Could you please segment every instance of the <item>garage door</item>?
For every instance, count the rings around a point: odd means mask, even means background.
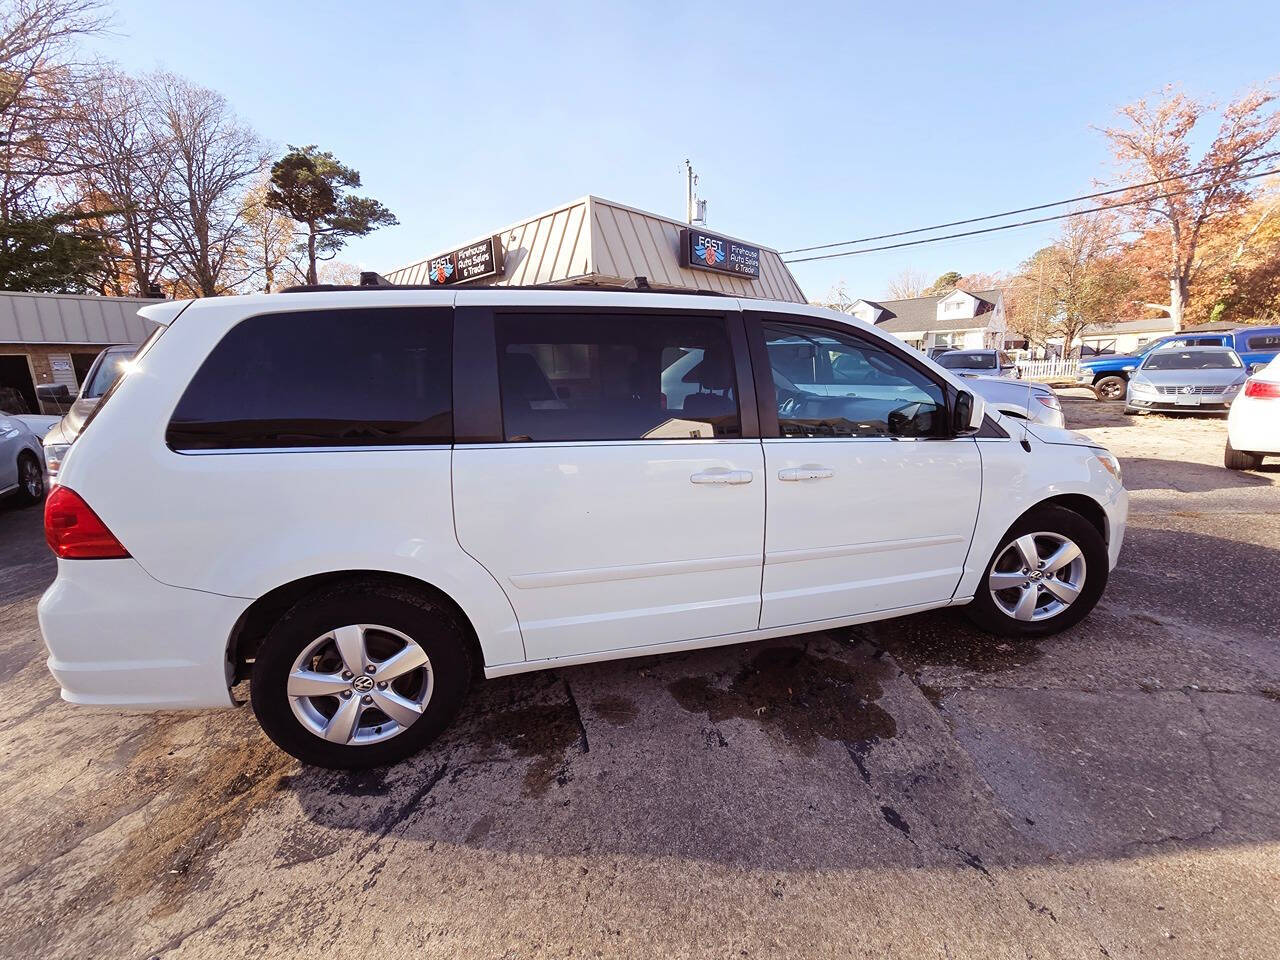
[[[25,408],[21,410],[5,410],[11,413],[31,413],[39,410],[29,363],[26,355],[0,355],[0,403],[6,404],[15,403],[19,397]]]

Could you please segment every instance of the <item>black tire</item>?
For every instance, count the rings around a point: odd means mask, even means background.
[[[1136,416],[1140,411],[1134,407],[1126,405],[1123,410],[1123,414],[1126,416]]]
[[[1117,401],[1123,399],[1127,390],[1127,378],[1115,375],[1110,375],[1098,379],[1093,386],[1097,399],[1105,401]]]
[[[392,764],[411,756],[430,744],[447,726],[462,705],[474,671],[469,643],[452,610],[414,591],[375,581],[355,581],[325,589],[300,601],[270,630],[257,652],[251,678],[251,705],[265,733],[281,748],[306,764],[333,769],[361,769]],[[350,624],[376,624],[394,629],[416,642],[429,657],[432,685],[420,716],[397,734],[379,742],[360,745],[331,743],[305,726],[294,713],[287,690],[288,677],[295,661],[312,642],[329,632]],[[339,706],[336,696],[313,698]]]
[[[24,452],[18,456],[17,465],[19,481],[18,498],[21,503],[29,505],[41,502],[44,498],[45,490],[44,471],[38,458],[29,452]]]
[[[999,545],[984,569],[981,583],[972,602],[964,608],[967,616],[982,629],[1001,636],[1020,637],[1040,637],[1055,634],[1076,625],[1090,613],[1100,597],[1107,583],[1109,560],[1104,538],[1092,523],[1074,511],[1058,506],[1048,505],[1034,508],[1017,521],[1001,539]],[[1009,545],[1023,535],[1043,532],[1055,534],[1071,540],[1079,547],[1085,563],[1084,579],[1080,593],[1072,603],[1056,615],[1037,621],[1016,620],[997,605],[988,584],[993,566]]]
[[[1263,460],[1263,455],[1250,452],[1235,450],[1228,439],[1224,453],[1224,467],[1233,470],[1255,470],[1261,467]]]

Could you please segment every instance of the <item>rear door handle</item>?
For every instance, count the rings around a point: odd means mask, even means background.
[[[691,482],[697,484],[723,484],[740,485],[752,482],[753,474],[751,470],[729,470],[721,468],[713,468],[708,470],[692,474],[690,478]]]
[[[833,478],[834,470],[826,466],[808,465],[799,468],[788,468],[780,470],[778,475],[780,481],[798,481]]]

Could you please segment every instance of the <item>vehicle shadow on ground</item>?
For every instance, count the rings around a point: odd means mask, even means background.
[[[1177,471],[1171,470],[1169,460],[1145,457],[1123,457],[1122,461],[1125,487],[1131,492],[1145,490],[1174,490],[1186,493],[1196,493],[1274,485],[1265,475],[1280,473],[1280,463],[1274,466],[1264,463],[1261,471],[1234,471],[1220,465],[1212,465],[1186,461],[1177,464]]]
[[[302,770],[287,782],[307,818],[338,846],[350,840],[377,845],[385,835],[527,855],[571,857],[581,854],[680,858],[779,871],[897,866],[1002,865],[1138,856],[1155,844],[1186,842],[1205,847],[1280,840],[1274,773],[1280,763],[1280,684],[1275,653],[1172,621],[1171,611],[1195,609],[1246,631],[1271,601],[1246,588],[1224,592],[1206,570],[1188,570],[1188,581],[1162,585],[1169,602],[1149,605],[1150,567],[1168,563],[1166,554],[1199,557],[1206,566],[1255,570],[1260,584],[1280,579],[1280,552],[1200,534],[1142,528],[1134,533],[1142,565],[1117,570],[1107,604],[1065,634],[1031,643],[986,636],[950,610],[830,633],[513,677],[481,684],[455,725],[432,748],[395,768],[352,774]]]

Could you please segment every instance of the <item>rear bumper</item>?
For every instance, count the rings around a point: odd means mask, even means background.
[[[62,688],[63,699],[74,703],[160,709],[226,707],[234,705],[229,692],[230,665],[226,661],[227,644],[235,622],[250,601],[160,584],[132,560],[58,560],[58,576],[38,604],[39,623],[49,652],[48,667]]]
[[[1228,423],[1228,435],[1231,446],[1238,451],[1258,453],[1274,456],[1280,455],[1280,400],[1262,400],[1245,397],[1233,405]]]

